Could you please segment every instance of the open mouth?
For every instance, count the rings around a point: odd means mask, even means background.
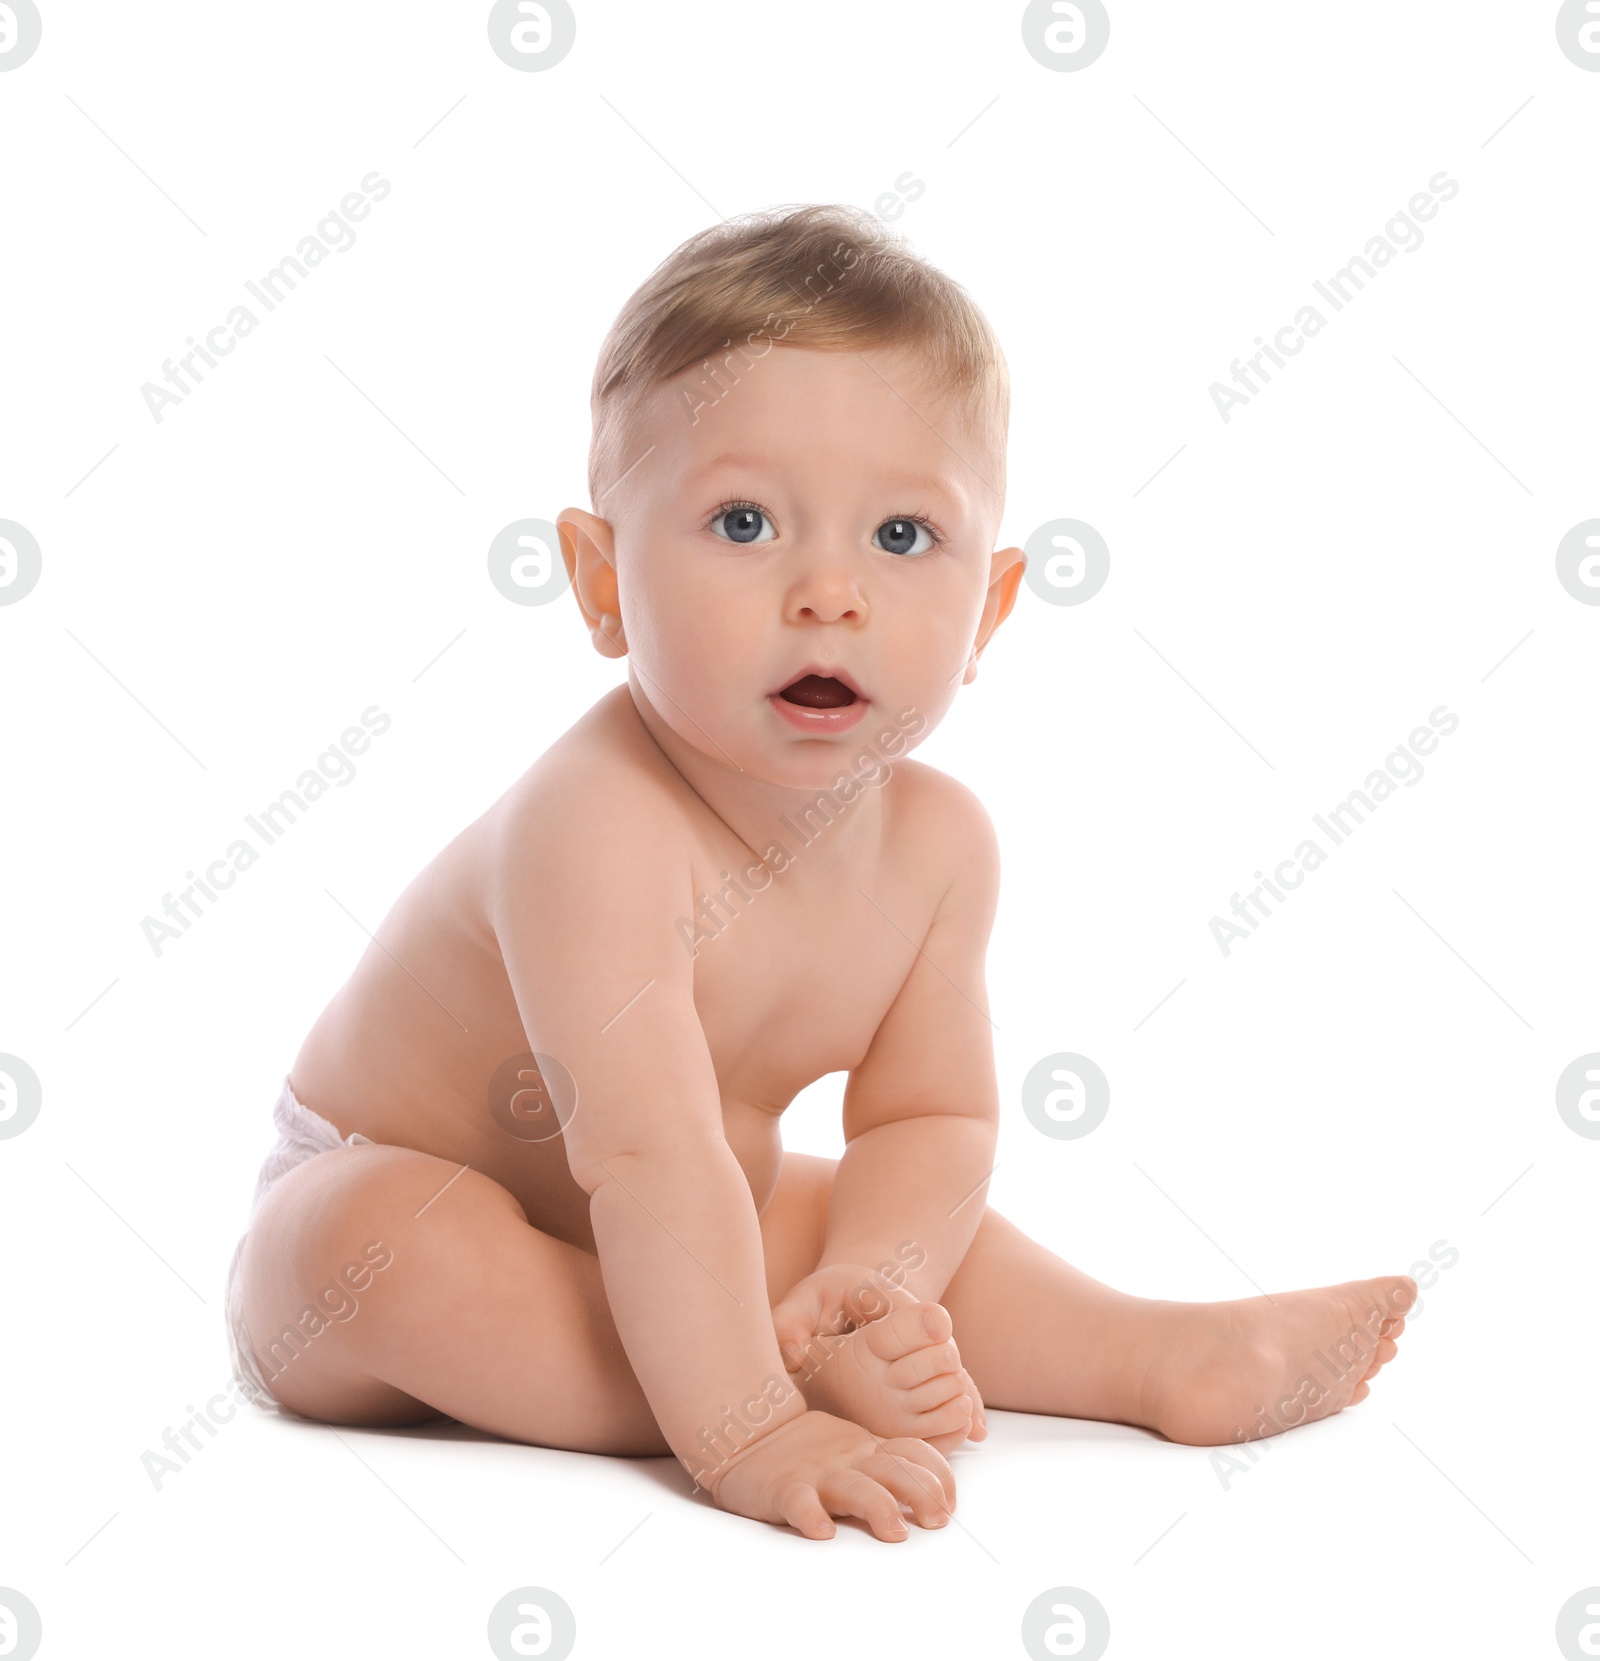
[[[786,702],[808,709],[827,710],[843,708],[857,701],[857,695],[852,688],[834,677],[808,673],[781,690],[778,695]]]

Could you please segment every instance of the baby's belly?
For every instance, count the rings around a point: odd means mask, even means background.
[[[409,1147],[455,1164],[465,1164],[501,1183],[518,1201],[534,1227],[593,1252],[588,1196],[571,1175],[560,1130],[542,1140],[522,1139],[490,1102],[512,1057],[526,1056],[526,1035],[502,964],[470,943],[415,940],[397,925],[398,956],[430,965],[429,995],[383,951],[373,948],[313,1025],[289,1073],[300,1101],[332,1122],[344,1137],[355,1131],[375,1142]],[[750,1185],[757,1212],[764,1210],[776,1186],[782,1158],[778,1113],[752,1105],[742,1092],[722,1098],[724,1134]],[[746,1088],[766,1088],[768,1080],[746,1080]],[[450,1011],[471,1012],[464,1021]]]
[[[589,1195],[573,1180],[559,1134],[545,1141],[508,1148],[497,1138],[479,1138],[474,1167],[502,1184],[518,1200],[532,1225],[592,1253],[596,1248],[589,1216]],[[724,1134],[747,1180],[757,1215],[762,1215],[776,1188],[783,1156],[777,1117],[741,1102],[723,1102]]]
[[[460,1056],[432,1065],[414,1054],[406,1066],[381,1068],[376,1053],[361,1061],[362,1046],[324,1047],[309,1041],[295,1061],[291,1077],[299,1099],[334,1124],[344,1137],[356,1131],[375,1142],[412,1148],[453,1164],[465,1164],[498,1182],[516,1198],[533,1227],[594,1253],[588,1194],[572,1178],[560,1132],[541,1140],[521,1140],[491,1116],[480,1089],[465,1089],[461,1075],[480,1076],[492,1071],[487,1061],[462,1068]],[[783,1155],[777,1115],[739,1100],[723,1099],[723,1132],[748,1182],[758,1216],[764,1210],[777,1185]],[[395,1051],[391,1043],[382,1058],[392,1063]],[[506,1053],[490,1041],[493,1056]]]

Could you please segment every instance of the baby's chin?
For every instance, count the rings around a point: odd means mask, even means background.
[[[888,713],[877,699],[862,699],[845,708],[854,719],[813,724],[773,708],[771,698],[756,707],[733,710],[707,703],[669,703],[666,722],[675,738],[700,758],[745,785],[769,785],[776,794],[803,798],[830,791],[846,802],[874,793],[888,782],[896,761],[904,760],[938,723],[909,699],[902,700],[895,714]]]
[[[907,698],[891,715],[875,700],[867,703],[861,718],[844,730],[831,733],[811,733],[779,716],[768,717],[758,741],[749,743],[745,771],[773,784],[794,789],[839,791],[849,797],[885,785],[897,761],[904,761],[938,724],[945,709],[927,710]]]
[[[831,738],[810,737],[798,732],[773,731],[770,721],[764,729],[760,723],[716,725],[707,720],[701,729],[687,722],[674,730],[705,762],[713,764],[744,785],[769,785],[776,795],[812,795],[844,786],[851,797],[885,782],[892,763],[875,744],[867,729]]]
[[[800,738],[791,743],[769,738],[754,742],[747,734],[740,743],[730,733],[726,751],[700,737],[694,747],[705,761],[718,764],[741,783],[770,786],[776,794],[804,792],[810,794],[835,787],[842,775],[859,774],[863,786],[870,781],[871,757],[867,757],[865,772],[859,747]],[[737,766],[730,764],[730,756],[737,754]]]
[[[808,795],[830,792],[849,800],[885,782],[889,771],[888,763],[854,749],[802,742],[799,748],[815,752],[803,758],[787,761],[774,757],[754,775],[776,789],[803,792]]]
[[[874,729],[864,727],[846,737],[832,740],[807,739],[797,735],[793,742],[766,743],[746,766],[746,775],[773,786],[776,790],[803,793],[810,798],[827,792],[845,804],[874,793],[889,782],[896,761],[906,758],[903,748],[896,758],[885,753],[874,736]]]

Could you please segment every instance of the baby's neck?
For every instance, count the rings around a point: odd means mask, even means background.
[[[733,756],[709,755],[685,741],[665,722],[651,702],[648,687],[640,694],[630,665],[630,681],[618,690],[628,702],[619,710],[626,719],[629,713],[687,788],[757,861],[766,859],[775,844],[795,855],[803,845],[814,868],[831,870],[855,860],[864,846],[877,844],[882,824],[882,790],[871,785],[886,782],[881,769],[872,777],[851,774],[851,751],[839,751],[839,765],[828,781],[803,788],[774,783],[745,770]],[[855,779],[841,790],[832,786],[842,775]]]

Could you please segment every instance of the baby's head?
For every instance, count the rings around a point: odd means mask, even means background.
[[[889,729],[914,741],[936,726],[1014,601],[1024,565],[1020,548],[994,549],[1003,503],[1010,377],[989,323],[960,286],[913,254],[867,212],[828,204],[744,216],[699,234],[674,251],[627,302],[603,346],[594,379],[589,484],[593,512],[567,508],[559,516],[564,559],[597,650],[631,659],[633,692],[680,740],[708,759],[784,786],[811,787],[835,777],[843,760]]]

